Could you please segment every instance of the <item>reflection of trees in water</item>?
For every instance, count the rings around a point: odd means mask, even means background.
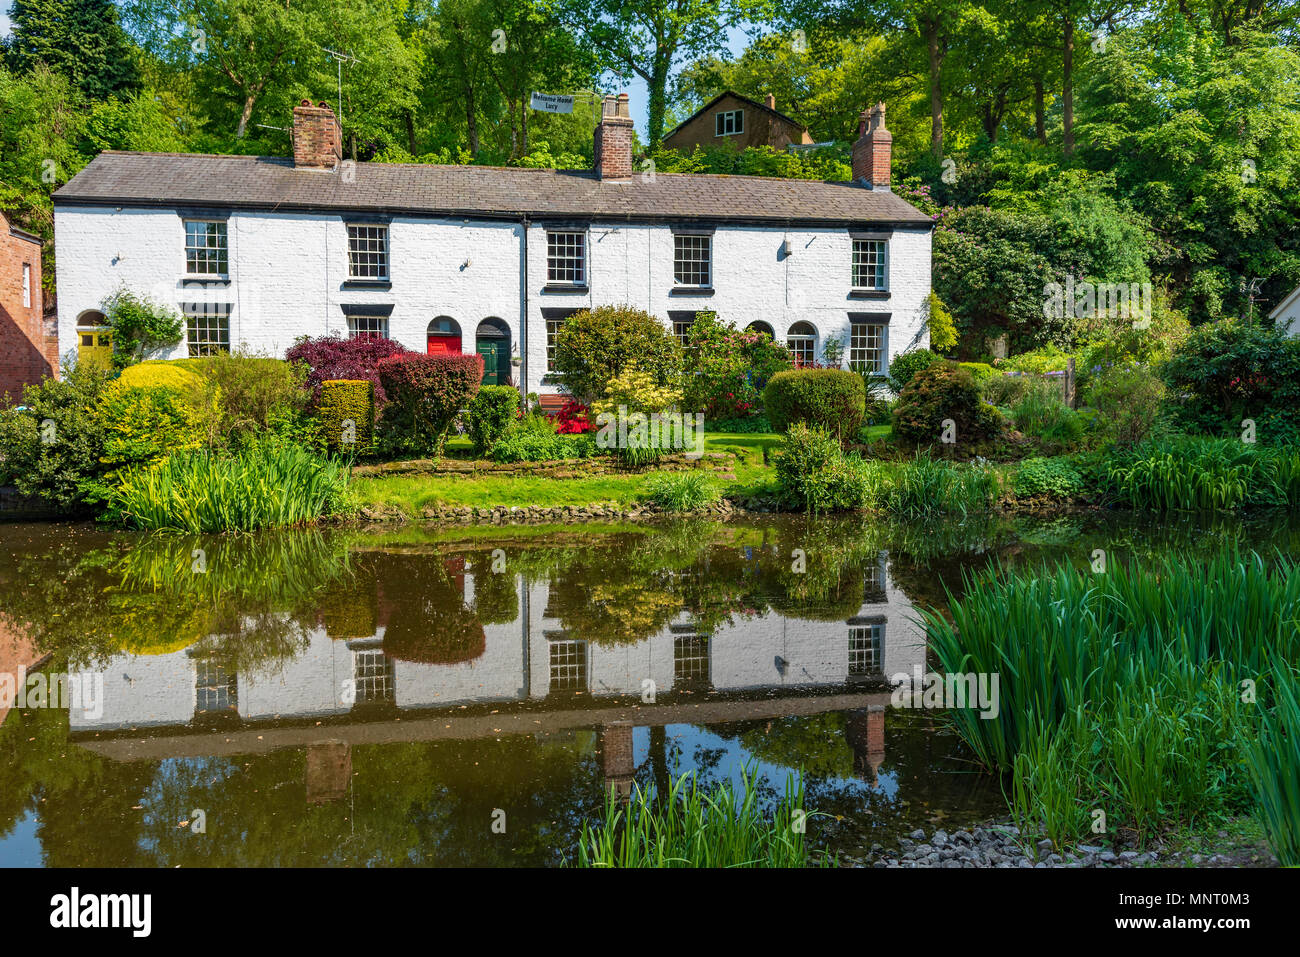
[[[485,630],[473,611],[465,603],[461,585],[452,579],[454,575],[463,575],[463,560],[435,554],[375,553],[372,557],[382,586],[387,622],[383,643],[385,654],[398,660],[434,664],[451,664],[473,660],[482,655],[486,647]]]

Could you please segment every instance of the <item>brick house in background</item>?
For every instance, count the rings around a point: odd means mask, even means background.
[[[730,91],[724,91],[679,125],[664,138],[663,146],[688,154],[696,147],[727,146],[740,150],[750,147],[768,146],[781,150],[791,145],[814,143],[806,128],[793,119],[776,110],[775,97],[768,93],[765,105]]]
[[[57,370],[57,339],[46,334],[41,283],[42,269],[42,244],[39,237],[11,225],[0,212],[0,398],[7,392],[15,402],[20,399],[23,385],[38,382]]]

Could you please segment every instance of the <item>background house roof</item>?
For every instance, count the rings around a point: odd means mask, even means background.
[[[104,151],[53,195],[57,205],[180,206],[298,210],[364,211],[487,218],[547,217],[642,221],[695,221],[869,223],[931,225],[931,219],[888,190],[871,190],[860,184],[701,174],[657,174],[650,180],[637,173],[630,182],[600,181],[593,172],[441,165],[358,163],[353,174],[296,169],[289,158]]]

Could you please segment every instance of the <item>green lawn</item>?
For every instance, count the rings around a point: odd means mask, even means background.
[[[357,478],[352,486],[355,497],[362,506],[396,508],[413,514],[435,505],[480,507],[541,505],[576,506],[605,502],[629,505],[645,500],[645,489],[654,472],[569,479],[496,475],[476,477],[450,476],[386,476]],[[779,442],[780,436],[773,434],[709,433],[706,437],[706,452],[729,451],[737,456],[733,480],[717,479],[726,492],[755,492],[766,488],[772,477],[772,469],[764,463],[763,451]],[[448,451],[468,453],[470,443],[460,436],[448,442]]]

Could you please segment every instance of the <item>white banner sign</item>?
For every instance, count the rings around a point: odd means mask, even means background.
[[[553,95],[533,92],[531,98],[531,108],[535,110],[553,113],[572,113],[574,106],[574,97],[567,95]]]

